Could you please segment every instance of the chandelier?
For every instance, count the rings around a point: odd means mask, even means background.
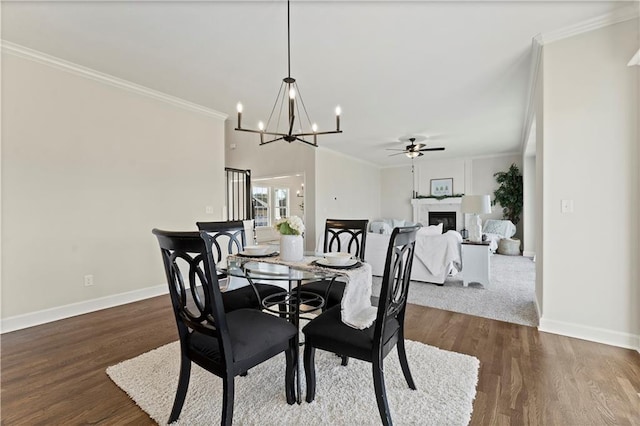
[[[287,14],[288,76],[283,79],[275,102],[266,124],[260,120],[257,130],[242,127],[242,117],[243,107],[241,103],[237,103],[237,126],[234,130],[260,134],[260,145],[283,140],[288,142],[299,141],[317,147],[317,135],[341,133],[340,122],[341,109],[338,105],[335,110],[336,118],[336,130],[324,131],[318,131],[318,126],[311,122],[296,81],[291,75],[290,32],[289,0],[287,0]],[[287,104],[288,117],[281,132],[280,123],[285,103]],[[307,121],[303,127],[301,110]],[[279,104],[279,109],[276,117],[276,108]],[[271,126],[275,126],[275,130],[270,130]],[[313,137],[313,142],[307,139]],[[305,126],[307,130],[302,130]]]

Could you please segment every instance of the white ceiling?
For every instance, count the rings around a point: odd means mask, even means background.
[[[384,166],[403,164],[409,161],[404,155],[390,157],[385,148],[403,148],[397,138],[410,134],[433,136],[427,146],[444,146],[445,152],[430,152],[416,160],[519,152],[527,98],[532,38],[538,34],[558,30],[609,12],[630,3],[582,1],[473,1],[469,2],[411,1],[292,1],[291,6],[292,77],[296,77],[311,117],[323,130],[335,127],[334,108],[338,103],[342,108],[342,134],[319,137],[319,145]],[[286,2],[280,1],[226,1],[2,2],[2,39],[229,114],[235,123],[235,107],[238,100],[244,103],[243,125],[249,126],[267,118],[286,70]]]

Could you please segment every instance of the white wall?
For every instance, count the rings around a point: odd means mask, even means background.
[[[367,219],[371,220],[380,217],[380,208],[381,178],[380,169],[376,166],[348,156],[326,149],[318,148],[316,152],[316,189],[315,196],[317,213],[316,218],[317,236],[322,235],[326,219]],[[307,198],[311,198],[309,192]]]
[[[638,122],[639,88],[638,67],[628,67],[627,62],[638,49],[639,21],[635,19],[550,44],[544,46],[544,151],[543,155],[544,167],[544,306],[540,329],[614,344],[638,348],[640,339],[640,300],[637,289],[640,275],[639,182]],[[560,206],[563,199],[574,200],[574,213],[561,213]]]
[[[221,120],[40,63],[3,53],[2,61],[2,319],[166,284],[157,242],[151,232],[154,227],[176,230],[195,229],[196,220],[220,220],[223,204],[224,128]],[[83,276],[90,274],[94,276],[94,286],[85,287]],[[217,215],[205,215],[206,205],[213,206]]]
[[[408,221],[412,221],[413,210],[411,205],[413,176],[410,165],[405,166],[381,169],[381,194],[380,217],[373,219],[389,218],[402,219]]]
[[[523,156],[523,165],[522,169],[523,177],[523,211],[520,230],[522,230],[522,243],[523,255],[528,256],[534,256],[536,252],[535,227],[536,219],[536,159],[535,155]]]
[[[535,115],[536,131],[535,139],[536,143],[535,150],[536,154],[535,171],[535,211],[534,215],[535,233],[536,273],[536,281],[535,288],[539,319],[542,318],[542,313],[544,310],[544,280],[545,276],[544,265],[544,251],[545,243],[544,239],[545,215],[547,207],[544,196],[544,145],[543,141],[544,129],[544,57],[545,55],[541,54],[536,75],[537,79],[534,88]]]

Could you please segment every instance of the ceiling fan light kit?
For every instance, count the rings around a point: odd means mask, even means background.
[[[426,148],[426,145],[421,143],[415,143],[418,142],[425,141],[429,138],[421,135],[416,135],[418,136],[414,136],[398,139],[402,142],[410,142],[404,149],[387,149],[394,151],[401,151],[395,154],[391,154],[390,156],[405,154],[409,158],[413,160],[414,158],[425,155],[422,152],[431,151],[443,151],[446,149],[444,147]]]
[[[245,128],[242,127],[242,117],[243,107],[242,103],[237,103],[237,126],[234,130],[260,134],[260,145],[283,140],[290,143],[296,140],[317,148],[317,135],[341,133],[340,126],[341,107],[337,106],[335,110],[336,118],[336,130],[318,132],[318,124],[312,123],[303,101],[301,93],[295,79],[291,77],[290,31],[290,10],[289,1],[287,1],[287,40],[288,76],[283,79],[275,102],[266,125],[261,120],[258,124],[258,130]],[[288,106],[288,120],[285,124],[286,132],[280,131],[280,120],[285,101]],[[277,105],[280,105],[275,124],[275,130],[269,131]],[[303,131],[301,109],[306,118],[308,131]],[[298,131],[293,131],[297,121]],[[313,142],[304,138],[313,137]],[[265,135],[272,138],[265,141]]]

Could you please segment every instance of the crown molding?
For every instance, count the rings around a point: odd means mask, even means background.
[[[224,121],[228,118],[228,115],[212,109],[142,86],[123,79],[88,68],[26,47],[4,40],[0,40],[2,51],[15,56],[42,64],[121,89],[125,90],[157,100],[187,110],[201,114]]]
[[[539,41],[542,45],[550,43],[591,31],[611,25],[638,18],[640,15],[639,11],[640,7],[640,2],[634,1],[631,5],[619,8],[607,14],[584,21],[561,29],[548,32],[537,36]]]

